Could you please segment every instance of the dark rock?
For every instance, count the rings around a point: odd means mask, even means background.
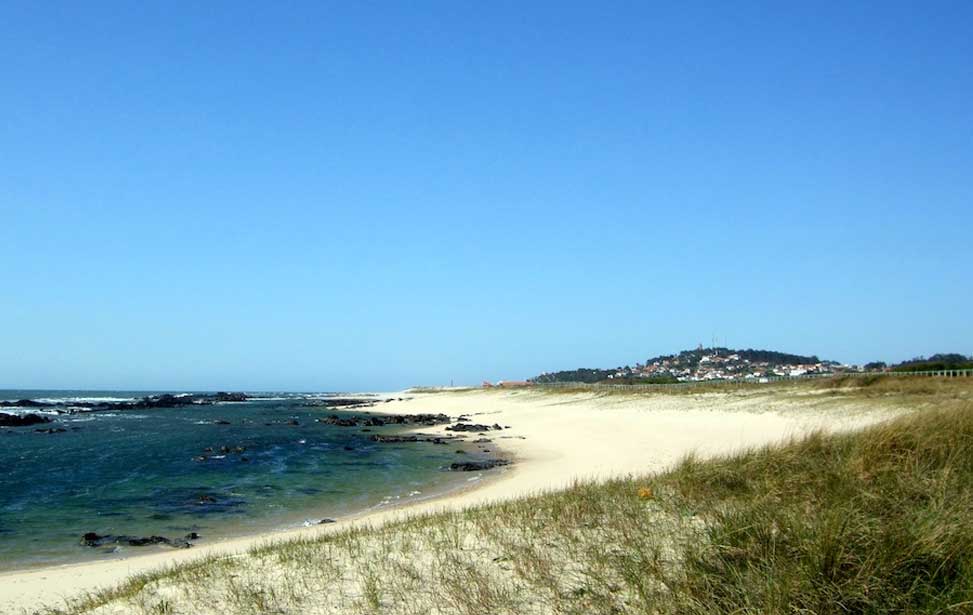
[[[444,428],[448,431],[461,432],[485,432],[491,430],[499,430],[503,429],[500,425],[496,424],[492,426],[472,423],[458,423]]]
[[[492,442],[492,440],[488,438],[482,437],[484,438],[479,438],[473,441],[473,443],[488,443]]]
[[[392,443],[415,442],[419,442],[419,436],[412,434],[410,435],[374,435],[369,438],[370,441],[382,443]]]
[[[94,532],[87,532],[82,537],[82,545],[91,547],[98,546],[98,543],[106,537],[101,536]]]
[[[303,405],[307,407],[322,407],[336,408],[340,407],[347,408],[365,408],[374,406],[377,401],[357,398],[325,398],[327,399],[310,400],[306,401]]]
[[[328,524],[332,523],[336,523],[336,520],[331,518],[322,518],[318,523],[318,525]]]
[[[83,535],[81,541],[81,546],[98,547],[113,544],[126,544],[130,546],[143,546],[159,544],[163,544],[176,548],[188,548],[192,545],[183,540],[175,540],[160,536],[138,537],[119,535],[100,535],[94,532],[88,532]]]
[[[34,431],[37,433],[53,434],[58,433],[62,433],[68,431],[64,428],[49,428],[47,429],[35,429]]]
[[[21,400],[13,401],[8,400],[0,401],[0,407],[52,407],[54,404],[26,399]]]
[[[248,396],[243,393],[237,393],[217,392],[213,397],[213,401],[224,402],[243,402],[248,400]]]
[[[36,424],[49,423],[52,419],[44,416],[32,413],[21,415],[17,415],[0,413],[0,426],[14,427],[35,425]]]
[[[381,443],[401,443],[426,442],[436,444],[447,444],[451,442],[455,442],[458,438],[449,436],[421,436],[417,434],[403,434],[401,435],[373,435],[369,437],[370,441]]]
[[[330,417],[315,419],[316,422],[326,424],[342,427],[351,427],[358,426],[358,420],[353,418],[342,418],[332,414]]]
[[[220,401],[245,401],[249,398],[243,393],[222,393],[199,395],[179,395],[165,394],[157,396],[147,396],[134,401],[106,402],[71,402],[67,401],[47,402],[39,402],[31,400],[5,401],[0,401],[0,407],[45,407],[52,408],[61,413],[93,412],[154,409],[163,408],[173,408],[194,405],[207,405]]]
[[[374,427],[392,425],[417,425],[432,426],[449,423],[449,416],[442,414],[417,414],[413,415],[368,415],[341,417],[337,415],[331,415],[327,417],[317,419],[315,422],[343,427],[352,427],[357,426]]]
[[[200,539],[200,535],[196,532],[191,532],[185,536],[185,540],[196,540]]]
[[[455,462],[450,465],[449,470],[454,471],[461,471],[465,472],[489,470],[495,467],[503,466],[511,464],[508,460],[498,459],[489,459],[481,461],[473,461]]]
[[[213,424],[218,425],[231,425],[231,422],[226,420],[220,419],[217,420],[213,422]]]

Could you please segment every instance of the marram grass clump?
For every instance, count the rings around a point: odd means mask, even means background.
[[[973,403],[952,397],[935,409],[927,409],[857,433],[838,435],[815,434],[788,443],[710,460],[689,458],[665,474],[575,486],[567,490],[460,512],[421,516],[376,528],[350,529],[321,537],[266,545],[234,558],[211,559],[141,576],[111,591],[82,598],[58,613],[228,614],[233,613],[397,613],[408,614],[563,613],[567,614],[668,613],[973,613]]]
[[[973,407],[967,405],[915,414],[853,434],[826,436],[818,433],[791,444],[706,462],[687,461],[661,480],[674,487],[684,505],[697,506],[708,522],[704,539],[689,545],[671,591],[683,612],[785,613],[912,613],[973,612]]]

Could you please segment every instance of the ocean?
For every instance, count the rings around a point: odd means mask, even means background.
[[[483,455],[471,445],[453,442],[446,446],[425,442],[382,443],[371,440],[372,435],[409,432],[410,426],[345,427],[314,421],[333,414],[348,417],[382,413],[381,402],[372,408],[345,411],[317,406],[328,394],[255,394],[246,402],[56,415],[47,408],[0,408],[4,414],[45,413],[54,421],[34,426],[0,427],[0,569],[8,570],[118,557],[170,548],[163,545],[134,547],[123,541],[92,547],[81,544],[85,533],[142,537],[161,536],[180,541],[196,532],[193,544],[315,523],[321,520],[421,499],[456,488],[478,478],[479,474],[445,471],[451,462]],[[103,391],[2,391],[0,400],[83,401],[125,401],[165,392]]]

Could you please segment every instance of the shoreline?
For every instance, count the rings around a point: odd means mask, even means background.
[[[201,543],[195,543],[190,549],[178,549],[164,546],[130,547],[120,554],[104,553],[100,558],[94,553],[79,555],[77,560],[46,563],[42,562],[22,567],[0,568],[0,607],[4,598],[2,588],[4,577],[65,568],[75,568],[103,564],[123,564],[130,560],[149,557],[200,554],[202,550],[263,538],[287,537],[291,534],[326,526],[338,529],[345,527],[347,522],[354,521],[373,515],[419,506],[462,494],[498,479],[512,468],[508,466],[488,471],[487,475],[474,481],[462,480],[464,473],[472,476],[484,474],[480,472],[450,472],[454,477],[434,484],[429,490],[408,498],[387,496],[378,501],[359,508],[348,508],[322,517],[320,507],[304,508],[290,512],[276,523],[248,528],[239,523],[216,532],[207,532],[213,538]],[[335,523],[315,523],[304,525],[308,521],[320,521],[324,519],[334,519]],[[463,445],[470,446],[467,441]]]
[[[486,433],[497,455],[515,463],[485,474],[482,479],[424,500],[397,504],[381,510],[367,509],[331,524],[264,532],[182,550],[140,554],[113,560],[49,566],[0,573],[0,611],[25,611],[60,604],[67,598],[111,586],[133,574],[206,557],[238,555],[255,546],[301,538],[312,538],[352,528],[373,527],[415,515],[460,509],[560,489],[575,482],[662,471],[692,451],[707,457],[779,441],[816,429],[834,431],[861,428],[902,411],[857,400],[823,399],[819,396],[774,395],[772,390],[751,394],[707,394],[687,396],[645,395],[604,396],[590,393],[553,394],[526,390],[494,391],[472,390],[410,394],[410,398],[382,405],[383,413],[441,412],[453,416],[466,415],[474,422],[509,424],[510,428]],[[445,434],[445,426],[411,429],[416,433],[435,435]]]

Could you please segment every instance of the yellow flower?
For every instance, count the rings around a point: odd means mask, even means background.
[[[638,497],[645,499],[649,499],[653,497],[653,492],[651,487],[641,487],[638,491]]]

